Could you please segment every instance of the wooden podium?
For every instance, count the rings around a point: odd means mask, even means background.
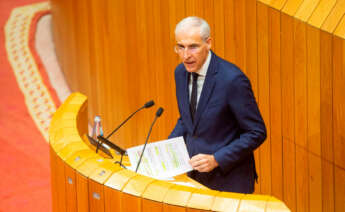
[[[94,149],[89,143],[86,136],[88,132],[87,98],[79,93],[73,93],[56,112],[52,120],[49,132],[53,208],[54,212],[76,211],[80,212],[95,211],[107,212],[114,211],[145,211],[149,212],[160,211],[232,211],[236,212],[241,211],[259,212],[268,211],[290,211],[283,202],[271,196],[263,195],[249,195],[211,190],[203,186],[184,175],[176,177],[175,181],[192,183],[193,187],[178,185],[174,182],[153,179],[125,169],[114,163],[119,160],[119,155],[112,159],[107,158],[105,154],[96,154]],[[125,163],[129,163],[128,158],[124,158]]]

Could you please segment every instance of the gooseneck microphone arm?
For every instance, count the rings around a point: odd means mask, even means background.
[[[134,112],[125,120],[116,128],[105,138],[108,139],[120,128],[132,117],[138,112],[143,109],[146,108],[148,108],[154,105],[154,101],[152,100],[148,102],[143,106]]]
[[[154,120],[151,125],[146,139],[143,149],[141,153],[140,158],[137,165],[135,173],[136,172],[137,172],[143,156],[146,146],[148,142],[148,140],[150,136],[152,129],[155,123],[158,118],[159,117],[160,117],[164,110],[164,109],[160,107],[157,111]]]

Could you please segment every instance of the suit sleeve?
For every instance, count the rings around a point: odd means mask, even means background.
[[[168,139],[181,136],[185,136],[186,131],[182,118],[180,117],[177,121],[177,122],[173,130],[169,136]],[[183,67],[183,65],[181,64],[177,66],[174,72],[175,79],[176,91],[176,97],[178,102],[177,94],[178,92],[178,79],[182,80],[181,77],[178,76],[178,74],[182,72],[181,67]]]
[[[168,139],[181,136],[185,136],[185,132],[186,132],[184,127],[183,122],[181,118],[179,118],[173,130],[169,136],[168,138],[170,138]]]
[[[234,115],[239,126],[240,134],[237,138],[224,147],[215,152],[214,156],[220,167],[223,172],[228,172],[242,160],[248,157],[266,138],[266,128],[263,120],[261,116],[251,88],[250,82],[245,75],[239,75],[230,83],[230,87],[228,91],[228,99],[227,101],[231,111]]]

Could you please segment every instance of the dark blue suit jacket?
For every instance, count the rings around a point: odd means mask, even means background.
[[[192,121],[189,104],[188,79],[188,73],[183,64],[178,65],[175,71],[176,93],[180,117],[176,125],[169,138],[183,136],[185,140],[190,157],[200,153],[209,154],[213,154],[219,166],[212,171],[207,173],[201,173],[193,170],[189,175],[196,180],[210,188],[217,190],[245,193],[252,193],[254,190],[254,182],[257,177],[255,167],[253,152],[266,138],[266,128],[257,106],[248,78],[234,65],[218,57],[212,51],[212,56],[198,104],[194,122]]]

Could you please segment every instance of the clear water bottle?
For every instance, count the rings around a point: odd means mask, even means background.
[[[92,137],[96,140],[98,140],[98,138],[96,138],[100,135],[103,136],[103,131],[101,123],[101,119],[100,116],[95,116],[94,121],[92,133]]]

